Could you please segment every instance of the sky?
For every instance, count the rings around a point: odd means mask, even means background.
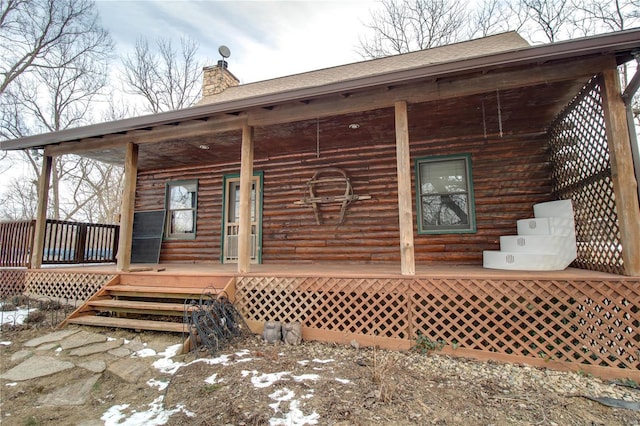
[[[204,65],[214,65],[222,58],[218,52],[220,45],[226,45],[232,53],[228,59],[229,70],[244,84],[363,60],[356,52],[359,37],[365,34],[371,8],[379,7],[379,2],[372,0],[331,0],[297,1],[258,0],[250,1],[190,0],[94,0],[103,25],[114,40],[117,57],[132,53],[137,39],[145,36],[151,43],[161,37],[172,41],[174,47],[178,48],[181,37],[186,36],[198,42],[199,58]],[[0,168],[0,192],[4,183],[15,177],[29,175],[30,165],[18,161],[10,169]]]
[[[176,0],[97,0],[96,5],[104,25],[116,43],[116,53],[131,52],[138,37],[145,37],[150,41],[162,37],[172,40],[175,46],[179,46],[180,37],[185,35],[199,42],[201,59],[208,65],[214,65],[221,57],[217,50],[223,44],[230,49],[229,69],[243,84],[362,60],[355,50],[359,37],[366,33],[365,23],[369,18],[371,9],[377,6],[378,2],[370,0],[357,0],[335,1],[326,0],[306,1],[230,1],[208,0],[198,1]]]

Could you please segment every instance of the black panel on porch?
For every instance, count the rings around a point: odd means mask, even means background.
[[[165,216],[165,210],[156,210],[158,211],[134,212],[131,263],[159,263],[160,250],[162,242]]]

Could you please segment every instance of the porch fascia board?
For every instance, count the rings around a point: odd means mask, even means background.
[[[243,125],[246,121],[245,117],[234,115],[222,114],[204,119],[183,121],[146,129],[136,129],[123,134],[109,134],[99,137],[61,143],[57,145],[47,145],[44,150],[51,155],[81,154],[99,150],[125,147],[127,143],[134,143],[138,145],[162,142],[175,139],[177,134],[182,139],[186,139],[210,134],[230,131],[241,130]]]

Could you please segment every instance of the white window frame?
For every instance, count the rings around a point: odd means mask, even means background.
[[[171,181],[166,183],[165,200],[166,222],[165,227],[165,240],[191,240],[196,238],[196,231],[198,182],[197,180],[181,180],[177,181]],[[186,188],[189,193],[192,193],[192,206],[188,207],[171,205],[171,192],[173,188],[183,187]],[[192,216],[192,230],[189,232],[173,232],[174,224],[174,213],[182,213],[185,212],[191,212]]]

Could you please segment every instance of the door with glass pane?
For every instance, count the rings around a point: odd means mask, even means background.
[[[224,177],[224,207],[222,237],[222,263],[237,263],[238,259],[239,210],[240,202],[240,179],[238,175],[229,175]],[[255,173],[252,182],[250,211],[251,209],[251,263],[261,263],[261,219],[262,197],[262,173]]]

